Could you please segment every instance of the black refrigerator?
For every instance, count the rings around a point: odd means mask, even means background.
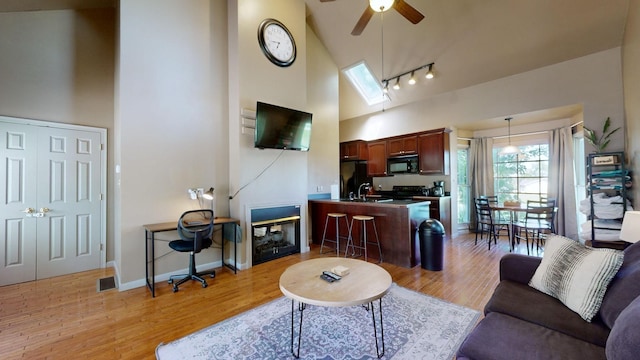
[[[350,192],[353,192],[354,196],[357,196],[358,187],[363,183],[367,183],[372,184],[372,178],[367,176],[367,165],[366,161],[345,161],[341,162],[340,175],[340,198],[348,198]]]

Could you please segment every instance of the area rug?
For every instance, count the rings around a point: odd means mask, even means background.
[[[465,337],[475,325],[480,313],[474,310],[422,294],[393,284],[388,294],[382,299],[385,345],[384,359],[442,359],[451,360]],[[290,351],[291,331],[291,300],[283,297],[253,309],[167,344],[160,344],[156,349],[156,357],[161,360],[192,359],[293,359]],[[300,359],[377,359],[371,314],[362,306],[331,308],[308,305],[304,312]]]

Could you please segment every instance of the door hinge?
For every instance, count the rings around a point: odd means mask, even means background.
[[[103,151],[104,151],[104,144],[101,143],[100,146],[100,150]]]
[[[104,196],[101,192],[100,196],[100,200],[104,200]]]
[[[103,251],[104,249],[104,247],[102,243],[100,245],[100,251]]]

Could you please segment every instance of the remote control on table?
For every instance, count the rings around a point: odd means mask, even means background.
[[[337,281],[341,279],[341,276],[338,275],[332,272],[328,271],[323,271],[323,275],[329,276],[330,277]]]
[[[334,278],[323,273],[324,274],[320,275],[320,278],[330,283],[335,282],[333,281],[337,281]]]

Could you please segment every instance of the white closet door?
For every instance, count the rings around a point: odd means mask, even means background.
[[[48,128],[39,131],[37,195],[38,213],[43,217],[38,218],[37,231],[37,278],[39,279],[93,269],[100,267],[100,228],[101,224],[100,173],[100,133],[63,129]]]
[[[0,144],[3,162],[0,186],[2,190],[0,209],[2,220],[0,227],[0,286],[99,268],[104,254],[100,248],[103,222],[101,191],[102,170],[101,133],[73,129],[0,122],[2,138]]]
[[[34,212],[36,204],[37,136],[38,129],[32,126],[11,124],[0,122],[0,149],[2,149],[2,175],[0,179],[1,199],[0,214],[0,286],[9,284],[34,280],[36,273],[36,223],[37,219],[24,211],[30,207]]]

